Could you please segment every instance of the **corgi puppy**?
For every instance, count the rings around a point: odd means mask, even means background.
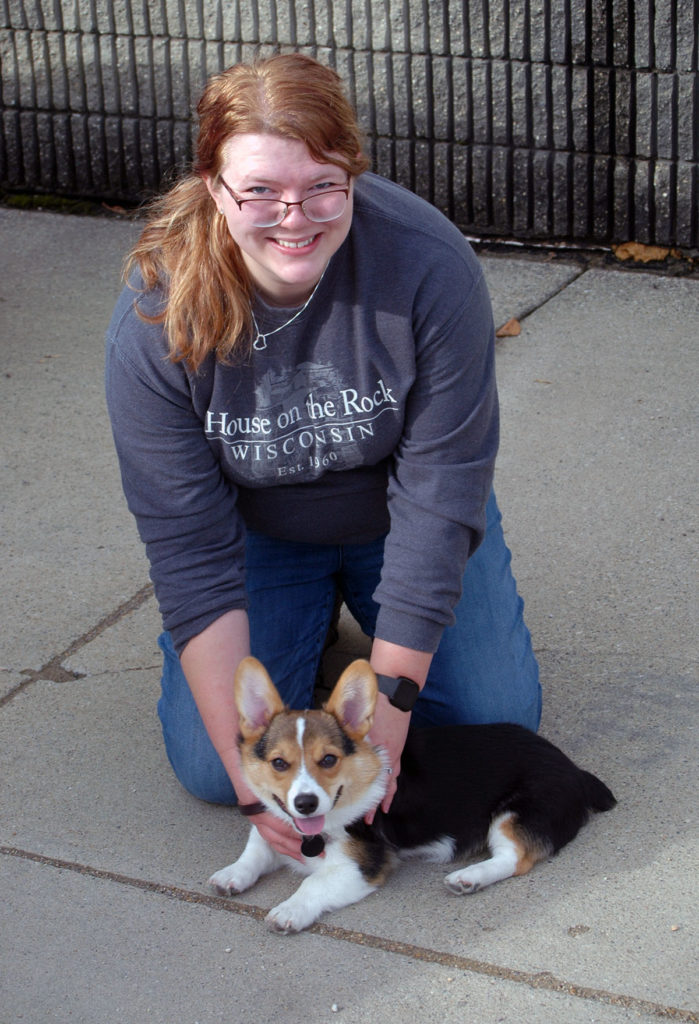
[[[241,761],[246,781],[264,808],[292,826],[303,838],[304,863],[278,854],[253,826],[246,846],[238,861],[212,875],[209,882],[221,896],[245,891],[264,875],[286,864],[308,875],[293,895],[269,912],[266,921],[273,930],[288,934],[309,927],[323,913],[354,903],[379,888],[397,858],[419,857],[440,863],[487,853],[486,859],[448,873],[444,882],[453,893],[472,893],[499,880],[523,874],[574,838],[591,811],[606,811],[617,803],[609,789],[596,777],[579,768],[551,743],[519,725],[501,724],[410,729],[402,759],[397,791],[387,814],[378,809],[371,827],[362,818],[383,799],[387,786],[387,756],[368,741],[378,694],[376,676],[366,660],[354,661],[342,675],[323,710],[295,711],[287,709],[262,664],[247,657],[236,672],[235,697],[239,715]]]

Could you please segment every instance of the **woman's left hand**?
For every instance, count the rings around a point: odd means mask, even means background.
[[[385,749],[388,755],[390,771],[386,793],[380,805],[383,811],[387,812],[395,794],[400,767],[400,761],[410,724],[411,714],[394,707],[385,695],[379,693],[374,716],[374,720],[369,736],[372,743]],[[374,671],[395,677],[404,676],[417,682],[420,687],[424,685],[432,658],[432,654],[407,648],[375,637],[373,644],[370,662]],[[372,809],[364,818],[368,825],[372,823],[376,809]]]
[[[411,717],[409,712],[402,711],[392,706],[383,694],[379,694],[374,719],[369,738],[373,745],[382,747],[388,753],[389,765],[388,787],[380,806],[384,812],[388,811],[397,787],[397,779],[400,772],[400,761],[406,739]],[[373,820],[376,808],[366,814],[365,820],[369,825]]]

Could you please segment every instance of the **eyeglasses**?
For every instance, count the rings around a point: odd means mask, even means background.
[[[318,223],[326,223],[339,218],[344,212],[349,196],[349,181],[347,187],[331,189],[305,199],[301,201],[287,202],[279,200],[257,199],[239,199],[222,177],[221,182],[252,227],[272,227],[281,223],[286,217],[292,207],[299,206],[308,220]]]

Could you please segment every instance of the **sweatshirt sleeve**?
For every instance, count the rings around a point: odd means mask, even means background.
[[[461,282],[453,281],[451,301],[437,299],[415,324],[416,360],[415,381],[409,393],[403,435],[395,455],[387,489],[391,527],[386,541],[382,577],[374,597],[380,606],[375,634],[382,639],[418,650],[435,652],[444,628],[454,622],[453,608],[459,600],[465,564],[485,535],[485,506],[490,492],[499,437],[498,406],[494,362],[494,329],[489,296],[482,272],[478,267],[462,302],[446,322],[440,322],[440,309],[454,308],[453,291]]]
[[[118,303],[107,334],[106,359],[106,387],[107,403],[128,507],[133,514],[150,563],[151,574],[165,629],[171,632],[178,653],[188,641],[226,611],[246,606],[244,576],[244,530],[236,506],[235,486],[226,480],[207,442],[192,401],[191,384],[182,364],[167,360],[161,327],[144,323],[134,311],[134,292],[126,288]]]

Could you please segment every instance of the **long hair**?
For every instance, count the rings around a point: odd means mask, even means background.
[[[163,323],[172,361],[184,360],[195,371],[211,351],[224,362],[246,349],[250,334],[253,285],[240,253],[208,191],[203,176],[217,179],[223,166],[225,143],[237,134],[268,134],[304,142],[314,159],[339,165],[352,177],[361,174],[370,164],[362,152],[362,139],[354,111],[344,93],[341,79],[333,70],[304,55],[296,53],[271,57],[251,64],[238,64],[210,78],[197,107],[199,130],[193,171],[151,205],[147,225],[127,259],[125,271],[127,278],[137,265],[147,291],[160,284],[166,291],[164,312],[152,318],[138,311],[147,322]]]

